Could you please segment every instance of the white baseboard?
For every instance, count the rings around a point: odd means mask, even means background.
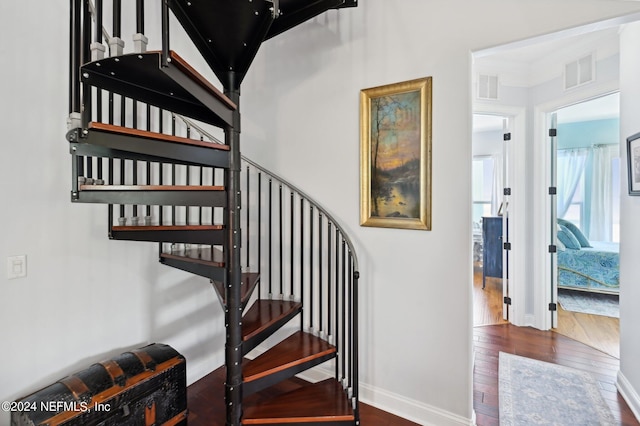
[[[640,397],[637,392],[626,378],[621,371],[618,371],[616,385],[618,390],[625,400],[634,414],[637,420],[640,421]]]
[[[472,418],[466,418],[430,405],[398,395],[388,391],[380,389],[370,385],[361,383],[359,388],[360,392],[360,400],[369,405],[425,426],[433,425],[436,426],[475,426],[475,412],[472,412]]]
[[[528,326],[536,328],[541,329],[538,324],[537,324],[535,315],[531,314],[528,314],[524,315],[524,326]]]

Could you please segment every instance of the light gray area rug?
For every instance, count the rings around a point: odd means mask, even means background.
[[[499,406],[501,426],[558,425],[576,426],[581,425],[618,425],[601,394],[597,382],[588,372],[501,352],[499,356]]]
[[[615,295],[559,289],[558,292],[558,300],[562,308],[567,311],[577,312],[619,318],[619,296]]]

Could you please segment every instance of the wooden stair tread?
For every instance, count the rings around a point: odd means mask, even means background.
[[[272,324],[283,318],[288,316],[302,308],[302,304],[298,302],[283,300],[257,300],[245,314],[243,317],[243,324],[242,329],[243,341],[246,341],[268,328]]]
[[[211,142],[207,142],[193,139],[153,132],[137,129],[130,128],[97,122],[92,122],[88,126],[89,130],[102,132],[121,135],[125,135],[143,138],[153,140],[160,140],[166,142],[196,146],[225,151],[229,151],[230,147],[227,145]]]
[[[355,418],[351,402],[341,385],[334,379],[328,379],[317,383],[309,384],[297,389],[281,394],[269,399],[260,401],[256,405],[245,406],[242,424],[278,424],[324,422],[354,422]]]
[[[130,226],[124,225],[126,226],[111,226],[114,231],[126,232],[131,231],[147,231],[151,232],[156,231],[172,231],[176,230],[187,231],[197,231],[220,230],[224,229],[224,225],[139,225],[135,226],[129,225]]]
[[[243,367],[244,382],[250,382],[284,370],[303,363],[332,354],[336,353],[336,348],[324,340],[309,333],[298,331],[271,348],[266,352],[253,359],[246,362]]]
[[[199,249],[195,248],[187,250],[182,250],[171,253],[161,253],[160,256],[162,258],[179,260],[186,262],[203,264],[205,265],[219,267],[224,267],[224,255],[222,251],[218,249],[208,247]]]
[[[162,64],[162,51],[150,51],[142,53],[136,53],[104,58],[84,64],[81,68],[82,81],[96,87],[116,93],[186,116],[221,127],[233,125],[233,114],[238,108],[231,100],[209,82],[174,51],[169,51],[168,63]]]
[[[210,186],[188,185],[88,185],[80,185],[79,188],[82,191],[223,191],[226,189],[222,186]]]
[[[245,306],[252,294],[255,288],[259,282],[260,274],[252,272],[246,272],[242,273],[241,282],[241,301],[243,306]],[[214,281],[213,285],[217,292],[224,306],[226,303],[224,283],[219,281]]]

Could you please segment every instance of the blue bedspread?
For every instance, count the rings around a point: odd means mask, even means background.
[[[594,248],[583,248],[579,250],[568,249],[558,252],[558,287],[578,289],[598,292],[619,293],[619,244],[610,242],[589,242]]]

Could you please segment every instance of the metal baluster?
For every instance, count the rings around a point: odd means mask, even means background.
[[[152,131],[151,116],[151,107],[148,103],[146,106],[146,131]],[[146,184],[151,186],[151,170],[152,164],[149,160],[146,163]],[[150,225],[151,218],[152,214],[151,209],[151,205],[147,205],[145,212],[145,224]]]
[[[262,266],[262,229],[262,188],[262,173],[258,171],[258,235],[258,239],[257,243],[258,251],[258,273],[261,274]],[[258,298],[261,299],[262,289],[262,284],[258,287]],[[260,282],[262,283],[262,278]]]
[[[144,25],[144,0],[136,0],[136,29],[137,33],[144,34],[145,30]]]
[[[171,162],[171,171],[172,177],[171,182],[172,186],[176,186],[176,164]],[[171,223],[172,225],[176,225],[176,206],[172,204],[171,209],[171,216],[172,214]],[[176,120],[174,115],[172,115],[171,133],[174,137],[176,134]],[[164,12],[164,7],[163,10]]]
[[[204,171],[205,167],[203,166],[199,166],[198,171],[199,169],[199,184],[200,186],[204,186]],[[203,225],[203,214],[205,207],[203,206],[199,206],[198,209],[198,223],[199,225]],[[211,208],[211,217],[210,224],[212,225],[214,224],[213,215],[213,208]],[[204,139],[201,133],[200,140],[201,141],[205,140]]]
[[[132,183],[134,186],[138,184],[138,160],[132,160]],[[132,99],[133,104],[132,109],[132,127],[137,130],[137,112],[138,114],[137,101],[134,99]],[[139,220],[138,215],[138,205],[134,203],[132,214],[132,225],[137,225]]]
[[[83,2],[82,12],[84,17],[81,30],[83,43],[80,50],[81,54],[81,63],[85,63],[90,62],[91,58],[90,50],[91,30],[91,15],[88,2]],[[82,103],[85,107],[84,111],[80,109],[82,117],[82,125],[85,129],[91,117],[91,107],[92,102],[91,98],[92,88],[87,84],[82,84]],[[92,156],[84,157],[78,156],[78,176],[83,176],[87,178],[92,178]],[[86,184],[94,183],[90,179],[86,179]]]
[[[358,374],[359,368],[359,342],[358,344],[359,336],[358,330],[359,324],[358,317],[359,313],[358,309],[359,287],[358,288],[360,273],[354,269],[353,274],[354,281],[353,282],[353,306],[352,310],[353,326],[352,330],[353,336],[353,345],[351,354],[353,361],[353,382],[352,397],[355,402],[355,412],[356,418],[359,418],[359,378]],[[353,254],[350,253],[353,259]],[[358,266],[355,264],[354,268]]]
[[[121,37],[121,0],[114,0],[113,3],[113,37]]]
[[[322,254],[323,228],[322,224],[323,220],[323,215],[319,210],[318,215],[318,254],[317,252],[318,260],[318,311],[319,317],[318,326],[318,330],[322,335],[323,329],[323,308],[322,304],[323,298],[323,281]]]
[[[161,24],[162,40],[162,48],[161,63],[162,67],[168,67],[169,61],[169,53],[170,49],[169,44],[169,29],[170,13],[168,4],[168,0],[162,0]]]
[[[300,213],[299,217],[300,225],[300,301],[303,305],[300,317],[301,325],[301,331],[305,330],[304,329],[304,287],[304,270],[305,272],[304,263],[304,202],[304,198],[300,197]]]
[[[124,96],[120,96],[120,125],[125,127],[126,117],[125,109],[126,105],[126,99]],[[120,166],[120,184],[125,186],[125,174],[126,160],[121,159],[119,160]],[[120,204],[120,220],[124,222],[123,225],[126,223],[125,206],[124,204]],[[118,13],[118,17],[120,16]]]
[[[313,259],[314,255],[313,250],[313,232],[314,228],[313,223],[314,223],[313,216],[314,209],[313,205],[310,205],[309,226],[309,239],[310,241],[309,248],[309,308],[310,324],[309,326],[312,331],[314,324],[314,313],[313,298],[314,291],[313,284],[314,286],[313,273]]]
[[[273,294],[272,285],[272,222],[273,218],[272,209],[273,202],[272,201],[272,180],[270,177],[269,181],[268,192],[268,211],[269,215],[268,226],[268,269],[269,267],[268,276],[268,280],[269,298],[272,298]]]
[[[114,103],[115,101],[113,92],[108,92],[108,101],[109,105],[108,110],[108,124],[114,124]],[[108,162],[108,184],[113,186],[114,182],[114,159],[109,157]]]
[[[345,243],[343,240],[342,247],[343,256],[342,263],[342,284],[342,300],[341,313],[342,317],[341,321],[342,329],[342,347],[343,347],[341,359],[342,365],[342,376],[343,384],[346,377],[346,357],[347,353],[346,351],[347,343],[346,322],[346,304],[347,300],[346,259]]]
[[[332,334],[331,313],[331,280],[332,264],[331,260],[332,232],[332,223],[328,220],[327,245],[327,333],[329,338]]]
[[[290,190],[290,263],[290,297],[293,301],[295,292],[294,287],[294,221],[294,192]]]
[[[348,352],[349,356],[348,365],[348,387],[351,388],[353,383],[352,384],[353,372],[353,346],[354,342],[353,329],[353,282],[354,272],[353,270],[351,253],[349,251],[348,264],[349,277],[348,284],[348,307],[349,311],[348,320],[348,329],[350,333],[348,341]]]
[[[251,239],[250,228],[250,175],[250,170],[249,166],[246,166],[246,204],[245,208],[246,214],[246,227],[244,240],[246,247],[246,267],[250,269],[250,243]]]
[[[190,208],[189,206],[185,206],[185,224],[188,225],[190,224]],[[186,166],[186,185],[190,185],[191,166],[187,165]],[[186,136],[189,140],[191,137],[191,128],[188,124],[187,127],[186,132]]]
[[[158,108],[158,132],[162,134],[164,131],[164,113],[162,109]],[[159,162],[159,175],[158,177],[159,181],[159,185],[164,185],[164,166],[163,162]],[[164,206],[160,205],[158,207],[159,211],[158,212],[159,216],[158,220],[160,225],[164,225]]]
[[[278,206],[279,214],[279,266],[280,288],[280,294],[282,298],[284,295],[284,289],[283,272],[284,268],[283,257],[283,238],[284,240],[283,231],[283,210],[282,183],[279,186],[279,208]]]
[[[96,17],[95,15],[94,38],[94,42],[102,44],[103,40],[102,30],[103,24],[103,0],[96,0],[95,5]],[[102,122],[103,117],[102,104],[102,91],[100,88],[96,88],[96,109],[95,114],[96,120]],[[103,184],[103,158],[97,158],[97,174],[98,184]]]
[[[340,305],[340,250],[339,231],[336,230],[336,242],[335,253],[336,257],[335,262],[335,270],[336,274],[335,281],[335,307],[334,311],[335,319],[335,341],[334,343],[336,350],[340,357],[342,357],[340,341],[340,327],[339,325],[340,311],[339,307]],[[339,375],[339,359],[337,359],[335,363],[335,376],[337,380],[340,380]]]

